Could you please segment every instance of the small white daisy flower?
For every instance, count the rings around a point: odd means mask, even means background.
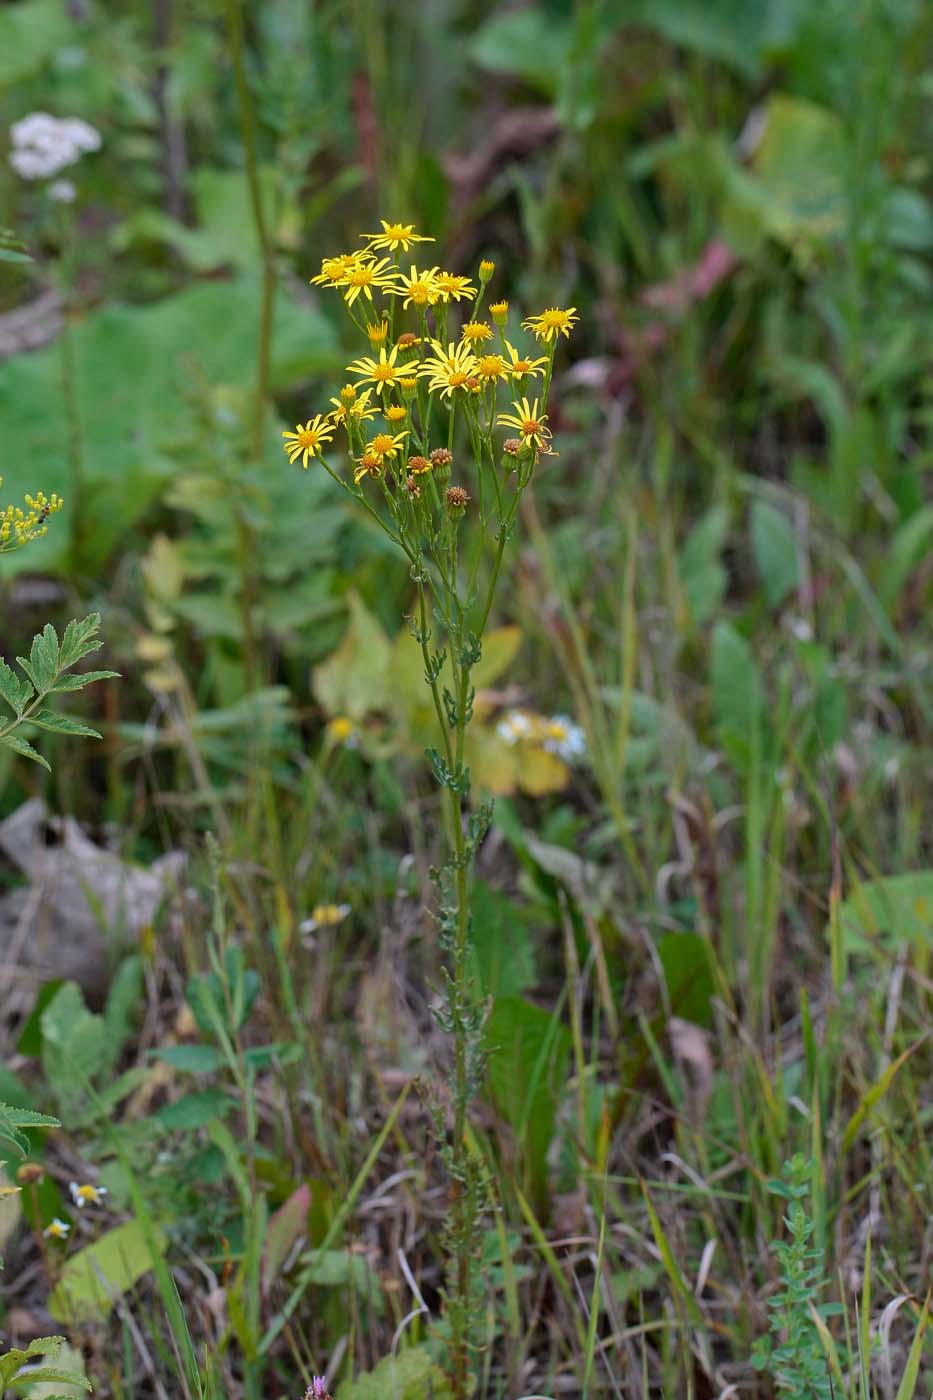
[[[79,1184],[72,1180],[69,1184],[69,1192],[74,1203],[80,1210],[87,1204],[100,1205],[103,1199],[108,1193],[106,1188],[87,1183]]]

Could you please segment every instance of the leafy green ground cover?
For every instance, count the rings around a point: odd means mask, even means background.
[[[742,6],[686,0],[478,5],[131,3],[118,7],[18,0],[0,6],[0,116],[4,130],[34,109],[91,121],[103,142],[69,171],[76,199],[59,205],[4,161],[0,173],[0,468],[10,500],[39,486],[66,499],[42,540],[3,561],[3,654],[13,662],[45,624],[101,611],[107,679],[68,703],[104,742],[31,731],[53,774],[4,749],[2,814],[39,794],[134,869],[182,851],[182,888],[142,924],[111,917],[87,880],[111,961],[104,992],[29,969],[10,914],[0,930],[0,1155],[12,1193],[0,1196],[3,1385],[35,1339],[67,1335],[50,1370],[86,1374],[98,1396],[297,1397],[322,1373],[336,1398],[448,1396],[442,1292],[448,1184],[429,1113],[447,1066],[434,1014],[441,977],[431,880],[442,819],[421,755],[435,733],[403,618],[414,606],[407,567],[321,473],[287,465],[279,434],[340,385],[351,347],[333,302],[308,284],[323,255],[396,216],[437,233],[458,272],[493,258],[496,294],[528,307],[576,305],[581,321],[559,359],[550,406],[558,447],[524,502],[483,661],[469,763],[497,806],[476,867],[472,977],[488,1003],[488,1062],[468,1138],[491,1193],[476,1245],[483,1287],[473,1370],[476,1396],[927,1396],[933,1386],[930,1280],[933,879],[931,828],[930,166],[930,12],[912,0]],[[586,753],[566,762],[542,745],[507,743],[499,726],[515,710],[580,725]],[[6,853],[3,899],[23,897],[24,871]],[[24,1376],[16,1393],[63,1394],[63,1381]],[[70,1181],[105,1187],[100,1203],[77,1206]]]

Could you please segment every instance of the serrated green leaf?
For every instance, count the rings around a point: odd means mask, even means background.
[[[26,671],[39,693],[44,693],[56,679],[59,671],[59,643],[57,634],[51,623],[47,623],[42,631],[33,638],[28,665],[23,658],[17,658],[18,662]]]
[[[98,731],[67,716],[50,709],[43,709],[30,716],[30,722],[42,729],[52,732],[101,739],[101,735]]]
[[[49,694],[72,692],[78,691],[89,685],[106,679],[119,678],[121,673],[111,670],[100,670],[60,676],[49,690]]]
[[[9,1389],[20,1390],[38,1383],[52,1382],[79,1386],[86,1391],[91,1391],[91,1384],[86,1378],[75,1372],[62,1370],[52,1367],[37,1367],[29,1369],[21,1375],[14,1375],[7,1383]]]
[[[34,694],[33,688],[28,682],[19,678],[6,661],[0,658],[0,695],[19,717]]]
[[[48,761],[25,740],[14,734],[0,735],[0,743],[11,749],[19,755],[30,759],[38,763],[49,771],[51,771]]]
[[[19,1108],[0,1102],[0,1113],[19,1128],[46,1127],[57,1128],[61,1126],[60,1120],[53,1116],[43,1114],[31,1108]]]
[[[93,613],[81,620],[73,619],[67,624],[61,645],[59,661],[59,669],[66,669],[92,651],[99,649],[102,640],[97,636],[101,620],[99,613]]]
[[[48,1354],[61,1348],[67,1342],[63,1336],[46,1336],[33,1339],[25,1348],[14,1348],[0,1355],[0,1395],[11,1382],[11,1377],[32,1357]]]

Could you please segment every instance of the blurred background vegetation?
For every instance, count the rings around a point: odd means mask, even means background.
[[[6,0],[0,6],[0,129],[38,109],[91,122],[102,144],[68,171],[73,201],[0,163],[0,468],[9,500],[39,486],[66,499],[43,541],[1,562],[4,654],[20,653],[43,622],[100,609],[114,680],[87,691],[86,716],[105,736],[94,748],[42,735],[53,778],[3,750],[3,815],[39,795],[133,869],[184,852],[190,896],[129,928],[106,924],[103,983],[47,1020],[70,970],[9,996],[2,1100],[31,1085],[72,1136],[33,1134],[50,1192],[77,1152],[100,1168],[116,1208],[162,1232],[198,1345],[215,1346],[224,1395],[300,1394],[304,1367],[344,1381],[376,1364],[411,1308],[437,1309],[443,1185],[413,1101],[380,1137],[401,1082],[436,1063],[430,1004],[438,968],[428,901],[437,803],[420,761],[431,723],[406,658],[407,569],[320,473],[287,466],[279,431],[329,405],[352,351],[338,305],[308,285],[323,256],[351,246],[381,218],[414,219],[456,273],[495,260],[494,292],[527,309],[574,305],[582,317],[556,374],[550,415],[561,455],[545,462],[507,567],[473,767],[499,800],[478,873],[476,980],[491,999],[489,1080],[476,1133],[502,1211],[488,1222],[488,1347],[478,1361],[480,1394],[771,1395],[748,1359],[766,1324],[782,1210],[765,1186],[795,1150],[812,1160],[812,1211],[833,1297],[848,1303],[870,1277],[877,1394],[891,1399],[931,1271],[931,788],[931,124],[933,12],[919,0],[541,0],[528,4],[177,0]],[[123,1328],[124,1349],[88,1358],[100,1394],[149,1395],[174,1364],[152,1283],[140,1285],[148,1372],[122,1304],[72,1319],[72,1341]],[[570,715],[585,731],[586,759],[572,765],[502,742],[496,723],[508,706]],[[54,1052],[110,988],[106,1047],[88,1061],[101,1101],[61,1090]],[[210,976],[239,990],[225,1060],[205,998]],[[31,1237],[10,1233],[5,1255],[29,1275]],[[281,1223],[273,1258],[253,1252],[267,1214]],[[7,1305],[45,1308],[34,1278]],[[300,1285],[292,1324],[271,1338],[286,1298]],[[319,1255],[301,1274],[292,1249],[304,1237]]]

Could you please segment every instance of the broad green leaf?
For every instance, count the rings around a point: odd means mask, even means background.
[[[734,765],[742,772],[747,765],[754,745],[761,743],[764,724],[764,692],[760,673],[748,643],[729,623],[719,621],[714,628],[712,639],[711,665],[712,708],[714,722],[719,739]]]
[[[714,614],[722,599],[726,585],[726,572],[721,562],[729,521],[729,512],[725,506],[719,505],[708,511],[691,531],[680,552],[678,570],[692,619],[696,624],[702,624]]]
[[[508,996],[495,999],[486,1027],[489,1087],[496,1108],[514,1132],[524,1177],[531,1191],[536,1209],[540,1211],[546,1207],[548,1196],[547,1154],[554,1134],[557,1108],[563,1091],[571,1037],[565,1026],[552,1014],[517,996]]]
[[[153,1058],[160,1060],[183,1072],[202,1073],[210,1073],[217,1069],[222,1062],[222,1054],[215,1046],[200,1043],[169,1045],[159,1047],[152,1052]]]
[[[46,1078],[66,1115],[79,1111],[87,1096],[87,1083],[95,1077],[108,1061],[107,1035],[104,1019],[90,1012],[86,1006],[80,989],[75,982],[66,982],[41,1014],[42,1060]]]
[[[569,57],[572,40],[572,27],[565,20],[547,12],[544,7],[530,5],[519,8],[495,12],[477,29],[470,42],[468,52],[471,59],[482,68],[518,77],[552,98],[558,90],[560,74]]]
[[[672,43],[705,57],[723,62],[750,79],[760,75],[764,60],[773,50],[785,47],[793,38],[800,20],[800,7],[786,0],[758,0],[754,5],[742,0],[626,0],[625,5],[618,8],[618,20],[629,26],[642,26],[653,29]]]
[[[19,0],[0,7],[0,89],[35,76],[59,48],[74,42],[80,31],[70,17],[67,8],[57,0]]]
[[[769,502],[762,499],[757,499],[752,503],[750,515],[750,529],[752,548],[756,566],[768,605],[773,609],[779,607],[798,584],[797,542],[795,532],[783,513]]]
[[[516,903],[484,882],[476,881],[471,896],[472,936],[471,943],[472,969],[483,994],[495,996],[514,995],[528,990],[536,982],[532,934],[525,911]]]
[[[63,1265],[59,1281],[49,1298],[48,1308],[54,1318],[73,1323],[90,1323],[103,1321],[109,1316],[114,1298],[122,1295],[153,1267],[153,1262],[143,1229],[138,1220],[133,1219],[108,1231],[90,1245],[68,1258]],[[164,1241],[158,1239],[158,1246],[164,1253]]]
[[[176,1130],[189,1130],[202,1127],[213,1118],[224,1118],[235,1105],[229,1095],[218,1089],[209,1089],[185,1095],[173,1102],[162,1106],[154,1113],[154,1118],[166,1128]]]
[[[335,1400],[429,1400],[452,1400],[452,1392],[447,1379],[426,1348],[418,1347],[403,1352],[395,1357],[386,1357],[369,1373],[342,1383],[337,1390]]]
[[[842,942],[848,952],[868,953],[877,942],[889,950],[910,943],[933,949],[933,869],[885,877],[859,884],[838,908]]]
[[[658,945],[658,954],[664,973],[671,1014],[704,1027],[708,1027],[713,1023],[710,1001],[715,989],[707,941],[699,934],[691,932],[668,932],[661,936]]]
[[[802,245],[821,243],[844,230],[846,211],[843,177],[843,128],[840,118],[832,111],[806,99],[779,93],[768,98],[764,109],[765,129],[752,157],[749,171],[735,168],[729,178],[729,197],[738,205],[743,205],[759,218],[767,234],[795,249]]]
[[[83,568],[90,574],[99,569],[172,478],[184,470],[182,458],[169,456],[169,449],[194,432],[199,406],[190,390],[199,381],[246,391],[253,380],[260,302],[259,281],[246,279],[201,281],[172,296],[142,305],[108,304],[90,312],[72,328],[78,399],[81,405],[85,501],[90,522],[82,543]],[[69,487],[67,455],[60,450],[69,433],[60,387],[60,347],[55,344],[27,355],[12,356],[0,363],[0,441],[17,443],[17,451],[4,461],[5,488],[13,499],[35,488],[36,462],[42,462],[42,488],[65,497],[65,509],[48,533],[27,550],[3,556],[2,570],[5,574],[67,567],[68,522],[75,498]],[[282,292],[275,307],[271,373],[273,390],[281,391],[334,364],[337,338],[328,321]],[[268,450],[271,460],[277,429],[270,422]],[[275,462],[284,484],[289,475]]]
[[[227,264],[247,271],[257,266],[260,253],[252,212],[249,185],[242,171],[202,166],[193,172],[190,181],[199,226],[195,233],[197,241],[193,246],[190,237],[182,242],[182,250],[214,266]],[[270,165],[260,170],[260,184],[266,209],[272,206],[277,173]]]

